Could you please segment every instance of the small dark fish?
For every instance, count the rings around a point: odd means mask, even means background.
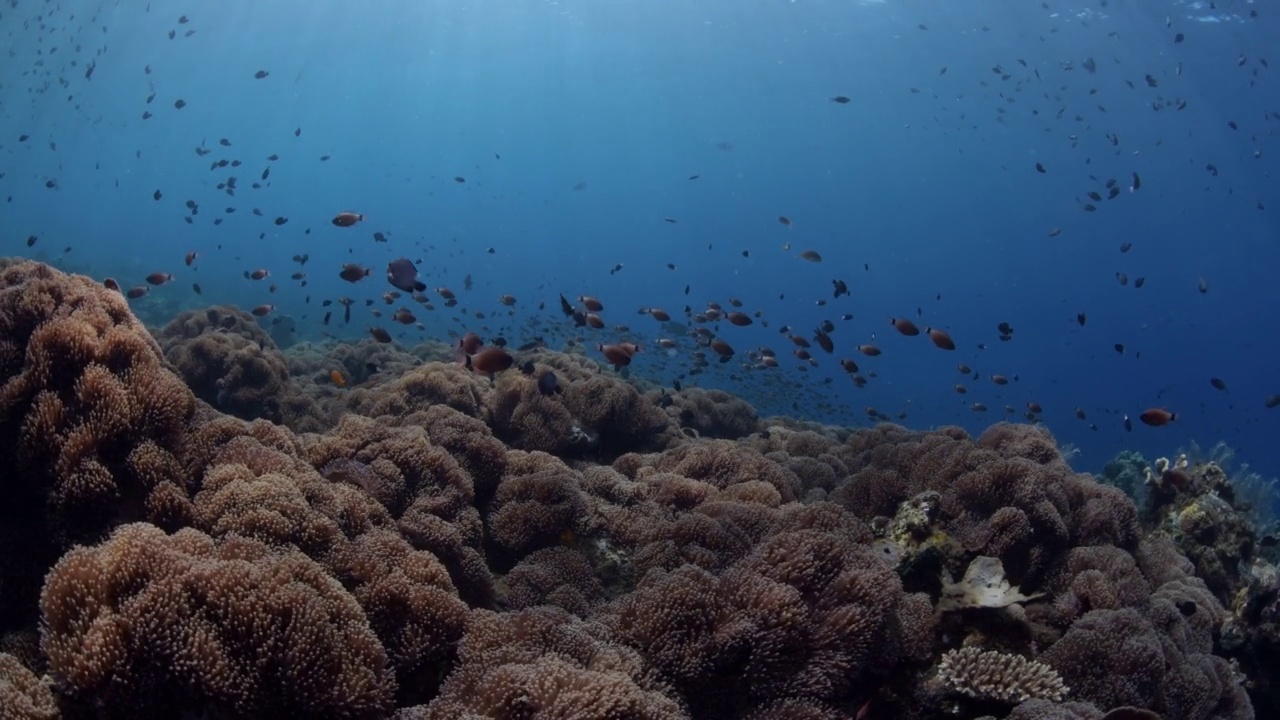
[[[174,104],[174,107],[179,110],[183,109],[186,105],[185,101],[181,99],[177,99]]]
[[[1046,169],[1042,163],[1036,162],[1035,167],[1036,171],[1042,174],[1048,173]]]
[[[1211,377],[1210,382],[1211,386],[1220,391],[1226,391],[1227,389],[1225,382],[1221,379],[1217,377]]]
[[[822,262],[822,256],[817,252],[813,250],[805,250],[799,254],[799,257],[805,260],[816,263]]]
[[[269,72],[265,70],[260,70],[255,73],[254,77],[257,79],[262,79],[266,78],[269,74]]]
[[[352,264],[348,263],[343,265],[340,275],[342,279],[353,283],[361,280],[370,275],[372,271],[357,264]]]
[[[521,345],[517,348],[517,351],[522,352],[527,352],[546,347],[546,342],[540,337],[536,337],[532,340]]]
[[[1186,39],[1183,33],[1179,32],[1174,35],[1174,44],[1180,44]]]
[[[387,280],[394,287],[402,291],[411,293],[425,291],[427,286],[418,280],[418,273],[415,265],[409,260],[405,258],[399,258],[388,263],[387,272]]]
[[[1085,326],[1087,319],[1086,313],[1078,313],[1076,317],[1077,322],[1081,326]]]
[[[370,334],[377,342],[384,343],[391,343],[392,339],[389,333],[385,329],[377,327],[372,327],[368,329]]]
[[[850,292],[846,283],[841,280],[833,280],[834,292],[832,297],[838,298],[842,295],[850,295]]]
[[[137,299],[143,297],[149,292],[149,288],[146,286],[136,286],[129,289],[125,294],[128,299]]]
[[[454,179],[455,182],[461,184],[466,182],[465,178],[461,176],[455,176]]]
[[[847,96],[840,95],[829,98],[829,101],[834,103],[841,104],[847,104],[851,102],[851,98]]]
[[[557,376],[549,370],[539,378],[537,383],[539,392],[544,396],[548,396],[560,393],[561,389]]]
[[[26,240],[26,247],[32,247],[37,243],[38,239],[36,235],[30,235]]]
[[[163,196],[162,195],[161,191],[158,189],[153,192],[153,200],[157,201],[161,200]]]
[[[1209,288],[1207,282],[1203,277],[1198,280],[1198,291],[1202,294],[1207,294]]]
[[[1264,399],[1264,404],[1267,409],[1273,409],[1280,406],[1280,395],[1269,395]]]
[[[834,351],[834,345],[829,335],[821,329],[816,329],[814,332],[814,339],[823,350],[829,354]]]
[[[1129,252],[1132,247],[1132,243],[1128,242],[1125,242],[1120,245],[1120,250],[1121,254]]]
[[[792,222],[790,218],[786,216],[778,216],[778,222],[783,225],[788,227],[792,227]]]

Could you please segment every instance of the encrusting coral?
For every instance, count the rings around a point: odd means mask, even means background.
[[[490,379],[449,361],[443,342],[406,351],[379,344],[296,346],[283,355],[252,316],[219,308],[185,314],[160,333],[193,394],[117,292],[34,263],[0,263],[0,617],[0,698],[29,717],[268,716],[516,719],[960,717],[1210,720],[1253,717],[1250,691],[1264,708],[1276,707],[1276,684],[1261,660],[1279,644],[1274,609],[1280,575],[1259,559],[1246,578],[1225,574],[1229,559],[1254,536],[1211,513],[1211,493],[1230,503],[1209,474],[1161,477],[1151,502],[1175,504],[1177,523],[1147,528],[1124,493],[1071,470],[1044,428],[999,423],[975,439],[956,427],[917,433],[889,423],[853,431],[783,418],[756,419],[749,405],[723,392],[645,387],[571,349],[523,352],[521,366]],[[1187,540],[1213,537],[1213,552],[1189,549]]]

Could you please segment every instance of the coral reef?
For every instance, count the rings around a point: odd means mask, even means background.
[[[40,600],[43,620],[42,644],[53,677],[70,699],[108,715],[124,717],[184,711],[210,711],[243,716],[293,712],[344,717],[374,717],[390,709],[394,686],[385,654],[359,605],[318,564],[298,552],[274,552],[262,543],[233,536],[217,544],[201,532],[187,528],[171,536],[148,524],[122,525],[102,546],[73,549],[51,569]]]
[[[974,438],[954,427],[919,433],[890,423],[852,431],[785,418],[758,419],[750,405],[724,392],[642,386],[576,352],[530,351],[492,380],[449,360],[446,344],[302,343],[283,353],[254,318],[229,307],[183,313],[152,338],[116,292],[35,263],[0,263],[0,613],[0,717],[285,716],[352,718],[926,718],[1235,719],[1280,713],[1274,654],[1280,650],[1280,574],[1259,549],[1267,544],[1223,469],[1211,461],[1120,461],[1109,470],[1119,484],[1144,488],[1140,508],[1120,489],[1072,471],[1043,427],[1001,423]]]

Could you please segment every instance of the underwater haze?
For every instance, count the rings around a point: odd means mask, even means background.
[[[611,363],[603,348],[640,345],[625,373],[663,387],[724,388],[769,414],[858,427],[890,420],[916,429],[959,424],[975,435],[999,419],[1041,423],[1079,452],[1072,465],[1094,471],[1123,449],[1153,457],[1224,442],[1263,477],[1280,474],[1274,443],[1280,423],[1275,270],[1279,265],[1280,68],[1269,64],[1280,24],[1275,5],[1245,2],[735,2],[498,0],[410,2],[7,2],[0,11],[0,255],[22,255],[120,285],[140,319],[159,327],[181,311],[224,303],[255,310],[279,343],[363,339],[380,329],[402,346],[473,333],[517,346],[537,340]],[[399,257],[414,261],[425,291],[387,296],[386,265]],[[346,211],[363,217],[347,227],[334,223]],[[344,281],[344,264],[370,273]]]

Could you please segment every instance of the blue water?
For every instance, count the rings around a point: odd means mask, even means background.
[[[371,325],[389,328],[404,344],[472,330],[516,344],[542,334],[555,346],[578,334],[588,343],[638,339],[645,347],[632,373],[669,385],[688,370],[693,343],[687,336],[672,357],[652,343],[673,331],[636,311],[643,306],[692,311],[736,297],[770,327],[721,324],[715,330],[738,351],[683,384],[728,388],[765,412],[868,425],[867,407],[914,427],[959,424],[975,432],[1032,402],[1083,470],[1128,447],[1153,457],[1225,440],[1251,468],[1279,475],[1280,408],[1263,407],[1277,393],[1280,69],[1263,66],[1280,28],[1275,7],[1251,3],[676,2],[481,0],[477,2],[6,3],[0,11],[0,254],[35,257],[129,287],[159,270],[177,275],[134,309],[153,325],[185,308],[269,303],[297,322],[299,339],[360,338]],[[385,263],[401,255],[417,260],[431,289],[454,288],[461,305],[427,312],[407,298],[386,307]],[[802,372],[780,327],[808,337],[824,318],[836,323],[836,353]],[[559,314],[557,296],[599,296],[608,323],[630,330],[578,331]],[[950,353],[892,330],[891,315],[949,331],[960,348]],[[348,296],[359,301],[349,325],[320,326],[320,300]],[[370,317],[372,308],[411,307],[426,329]],[[1136,416],[1149,407],[1168,407],[1179,419],[1166,427],[1144,427]],[[365,264],[374,275],[355,286],[337,278],[343,262]],[[748,350],[773,348],[782,367],[746,368]],[[855,358],[870,382],[857,390],[836,361]],[[341,210],[365,214],[353,229],[329,220]],[[853,297],[832,298],[832,279],[846,280]],[[853,349],[872,341],[885,351],[865,358]],[[496,297],[508,292],[519,299],[509,314]],[[270,269],[270,278],[253,282],[244,271]],[[825,259],[811,264],[797,256],[816,249]],[[1013,339],[1001,342],[997,325],[1008,322]]]

